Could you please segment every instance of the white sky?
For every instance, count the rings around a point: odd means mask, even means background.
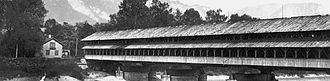
[[[195,4],[201,5],[209,7],[213,9],[216,9],[220,8],[225,11],[233,11],[241,9],[247,7],[255,6],[259,5],[275,3],[285,4],[290,3],[306,3],[311,2],[320,4],[324,7],[327,7],[327,9],[330,9],[330,0],[178,0],[181,2],[192,5]]]

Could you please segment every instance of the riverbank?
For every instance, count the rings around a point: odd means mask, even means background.
[[[44,81],[126,81],[123,78],[114,76],[112,75],[110,75],[104,72],[98,71],[89,71],[84,78],[85,79],[80,80],[76,78],[69,76],[62,76],[62,75],[55,77],[49,78],[45,78]],[[40,81],[40,80],[42,76],[37,77],[35,76],[33,77],[23,77],[8,79],[2,81]]]

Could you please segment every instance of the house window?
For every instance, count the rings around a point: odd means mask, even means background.
[[[50,55],[50,50],[46,50],[46,55]]]
[[[50,42],[50,49],[56,49],[55,46],[55,42]]]
[[[55,55],[57,56],[59,51],[57,50],[55,50]]]

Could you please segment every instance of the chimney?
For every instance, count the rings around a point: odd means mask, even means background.
[[[49,33],[48,38],[52,38],[52,34],[51,36]]]

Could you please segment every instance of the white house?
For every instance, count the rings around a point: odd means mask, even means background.
[[[63,45],[54,39],[52,38],[48,39],[43,45],[43,47],[41,51],[43,57],[50,58],[61,58],[63,54],[62,51],[63,53]]]

